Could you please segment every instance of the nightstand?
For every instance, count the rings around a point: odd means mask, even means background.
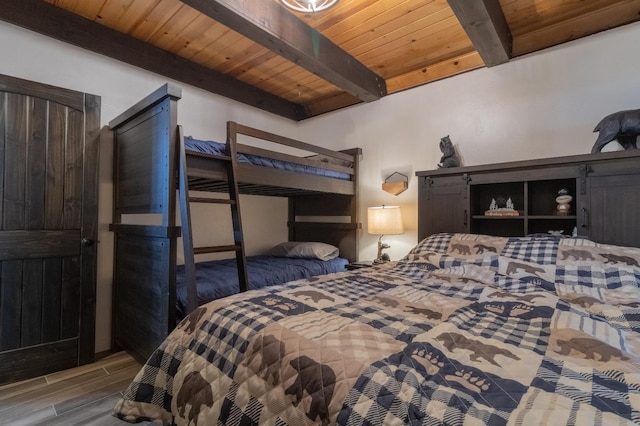
[[[373,266],[373,262],[369,261],[362,261],[360,262],[355,262],[347,264],[345,267],[348,270],[355,270],[363,268],[367,268]]]

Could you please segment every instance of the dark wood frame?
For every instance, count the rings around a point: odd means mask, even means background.
[[[99,96],[0,74],[0,113],[4,118],[8,109],[13,107],[14,125],[22,133],[18,136],[5,127],[5,119],[0,120],[0,161],[5,163],[0,168],[0,216],[4,225],[0,229],[0,280],[3,288],[0,295],[0,337],[0,383],[30,378],[93,362],[95,358],[96,271],[98,218],[98,176],[101,100]],[[14,157],[5,148],[5,138],[15,145],[30,144],[29,158]],[[5,93],[30,99],[19,108],[5,103]],[[55,153],[42,149],[49,140],[57,140],[62,150]],[[65,175],[65,160],[69,169],[74,168],[82,173]],[[65,295],[56,295],[56,286],[66,286]],[[58,188],[46,194],[45,186]],[[6,197],[7,188],[12,188],[12,197]],[[63,219],[63,212],[67,212],[69,218]],[[30,123],[23,128],[20,123]]]
[[[515,236],[543,232],[547,225],[553,229],[563,229],[566,236],[575,225],[579,234],[598,242],[624,246],[640,246],[640,177],[640,150],[626,150],[494,164],[423,171],[416,172],[419,182],[418,209],[418,236],[420,240],[437,232],[465,232]],[[519,188],[519,198],[516,208],[523,211],[516,217],[484,217],[483,212],[488,208],[490,197],[488,193],[493,188]],[[570,187],[573,196],[571,213],[567,216],[553,215],[556,194],[552,191],[565,186]]]
[[[214,155],[184,151],[181,129],[177,122],[177,107],[181,94],[181,88],[166,84],[111,121],[109,125],[114,134],[114,185],[113,222],[110,228],[114,233],[113,345],[127,350],[139,360],[144,361],[175,326],[176,318],[176,259],[177,239],[181,233],[176,223],[176,209],[179,202],[176,196],[180,154],[185,153],[189,188],[197,191],[228,192],[226,164]],[[352,262],[357,260],[359,223],[357,219],[358,165],[361,149],[338,152],[231,122],[227,126],[227,137],[237,152],[250,154],[348,173],[352,179],[345,180],[286,171],[241,163],[237,164],[236,177],[241,194],[289,197],[289,241],[319,241],[337,246],[342,256]],[[238,143],[238,135],[246,136],[350,162],[354,167],[343,167],[307,157],[301,157]],[[156,214],[162,218],[159,225],[140,225],[123,223],[123,215]],[[344,223],[318,221],[308,222],[299,219],[311,216],[345,217]]]

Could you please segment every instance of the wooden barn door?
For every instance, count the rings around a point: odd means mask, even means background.
[[[0,384],[37,376],[91,362],[94,358],[97,207],[97,182],[100,97],[0,75]]]

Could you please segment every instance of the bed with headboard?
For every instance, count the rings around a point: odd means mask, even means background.
[[[374,424],[451,425],[465,424],[510,425],[638,424],[640,416],[640,249],[597,243],[586,238],[543,235],[508,237],[458,233],[437,233],[424,238],[402,260],[358,270],[312,278],[239,294],[203,305],[189,315],[155,351],[114,408],[114,415],[126,421],[155,420],[164,424],[313,424],[370,425]]]
[[[179,192],[180,170],[186,170],[186,186],[192,191],[211,193],[228,192],[236,183],[240,194],[288,197],[288,217],[281,219],[288,224],[288,242],[309,243],[313,247],[289,247],[276,257],[247,257],[248,288],[258,288],[314,275],[342,271],[346,263],[357,261],[357,237],[360,227],[357,216],[358,168],[360,149],[335,151],[232,122],[226,123],[227,143],[220,143],[186,136],[178,121],[178,102],[181,97],[181,89],[168,83],[108,123],[114,135],[114,187],[113,222],[110,227],[114,234],[114,270],[113,325],[114,347],[124,348],[143,362],[175,326],[177,321],[198,305],[239,291],[238,270],[226,260],[210,261],[196,265],[195,277],[203,277],[208,270],[210,278],[194,282],[184,278],[185,266],[177,265],[177,242],[182,230],[177,222],[176,211],[188,212],[189,197],[181,197]],[[236,152],[235,183],[230,184],[228,170],[223,160],[229,148]],[[190,223],[194,233],[209,226],[218,226],[215,218],[206,223],[186,222]],[[198,252],[192,244],[185,252],[185,263]],[[336,252],[330,255],[313,249],[320,243]],[[228,232],[237,237],[235,228]],[[299,255],[310,251],[311,256]]]

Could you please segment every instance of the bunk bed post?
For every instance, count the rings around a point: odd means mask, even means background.
[[[247,291],[249,278],[247,269],[242,224],[240,210],[239,191],[238,182],[236,177],[237,173],[237,123],[231,121],[227,121],[227,130],[226,153],[231,159],[227,165],[228,171],[227,179],[230,198],[233,202],[231,206],[232,221],[233,225],[234,244],[236,247],[236,263],[238,274],[239,286],[239,290],[243,292]]]
[[[313,193],[307,193],[289,197],[288,220],[289,241],[319,241],[337,246],[340,250],[340,256],[354,262],[358,261],[358,243],[361,224],[358,220],[357,170],[361,149],[357,148],[339,152],[348,153],[353,164],[354,173],[351,177],[354,189],[353,194]],[[348,221],[331,222],[314,219],[318,217],[343,217]],[[299,220],[299,216],[306,217],[314,217],[312,221]]]
[[[355,189],[355,193],[351,200],[350,212],[351,218],[351,223],[356,225],[352,235],[353,241],[353,249],[354,253],[352,255],[353,259],[352,262],[357,262],[359,259],[359,250],[360,230],[362,225],[359,221],[359,213],[360,203],[358,193],[359,195],[359,183],[358,179],[359,173],[359,166],[360,158],[362,155],[362,148],[353,148],[350,149],[339,151],[353,156],[353,168],[354,172],[352,179]]]
[[[184,138],[182,126],[178,126],[177,137],[179,179],[179,201],[182,230],[183,252],[188,305],[187,303],[187,308],[188,312],[192,312],[196,308],[198,303],[197,296],[195,262],[193,238],[188,187],[188,178],[186,168],[186,156],[184,144]]]
[[[176,226],[177,118],[177,101],[181,96],[181,89],[167,84],[133,106],[110,122],[109,126],[114,135],[114,181],[113,222],[110,227],[114,234],[113,343],[115,348],[125,348],[139,361],[143,361],[175,326],[176,318],[175,274],[176,270],[177,242],[181,230]],[[140,224],[149,220],[149,215],[160,216],[159,225]],[[129,223],[122,223],[125,216]]]

